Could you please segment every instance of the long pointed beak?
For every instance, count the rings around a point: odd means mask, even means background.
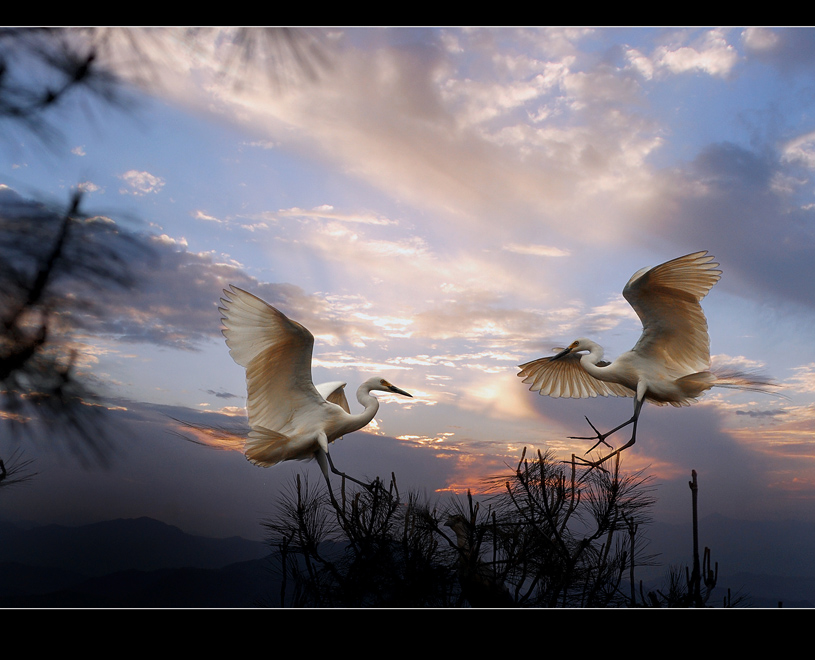
[[[395,393],[412,398],[412,395],[405,391],[399,388],[392,385],[389,385],[389,390]]]
[[[572,349],[569,347],[567,347],[552,357],[551,360],[556,360],[561,358],[570,353]]]

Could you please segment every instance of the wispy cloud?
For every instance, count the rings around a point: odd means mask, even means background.
[[[224,224],[224,221],[212,215],[206,213],[200,210],[196,210],[192,215],[196,220],[200,220],[208,222],[212,222],[220,224]]]
[[[565,257],[570,255],[571,251],[561,248],[552,246],[532,244],[528,245],[512,243],[505,246],[503,249],[515,253],[535,256],[548,257]]]
[[[385,226],[398,224],[395,220],[388,219],[372,213],[345,213],[337,211],[334,207],[328,204],[324,204],[314,208],[307,210],[294,207],[289,209],[282,209],[276,213],[280,217],[290,217],[320,219],[327,219],[345,222]]]

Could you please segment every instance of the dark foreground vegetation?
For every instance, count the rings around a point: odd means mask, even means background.
[[[655,564],[642,533],[650,521],[649,512],[654,500],[648,476],[623,474],[618,459],[611,469],[589,469],[575,461],[564,463],[540,451],[533,459],[523,455],[514,471],[490,481],[491,494],[476,503],[472,497],[440,510],[412,494],[403,497],[393,476],[387,485],[377,480],[369,490],[343,484],[337,498],[323,486],[314,489],[298,477],[295,488],[278,502],[275,517],[266,523],[281,584],[278,605],[302,607],[709,607],[719,568],[711,565],[709,549],[705,548],[700,558],[695,530],[691,568],[671,571],[663,588],[645,590],[636,569]],[[698,487],[695,472],[690,483],[695,523]],[[720,605],[736,605],[728,595]]]

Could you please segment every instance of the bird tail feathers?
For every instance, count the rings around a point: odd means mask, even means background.
[[[270,467],[278,463],[292,458],[291,453],[291,439],[287,436],[259,426],[255,426],[250,430],[244,446],[244,452],[247,459],[254,464],[263,467]]]
[[[242,425],[238,425],[233,428],[197,424],[170,417],[181,430],[171,432],[190,442],[211,448],[221,450],[243,451],[247,429]]]
[[[702,371],[689,374],[676,380],[677,384],[689,401],[669,402],[673,405],[688,405],[716,384],[716,376],[709,371]]]
[[[716,380],[713,386],[723,388],[746,391],[750,391],[779,396],[784,396],[775,390],[782,387],[771,378],[755,372],[749,372],[731,369],[713,369],[712,372],[716,378]]]

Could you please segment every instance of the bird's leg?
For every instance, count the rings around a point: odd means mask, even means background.
[[[624,450],[635,444],[635,434],[629,442],[596,461],[575,457],[585,465],[593,469],[594,468],[602,469],[602,464],[614,457],[619,455]]]
[[[373,483],[366,483],[354,478],[339,470],[335,467],[331,458],[330,453],[326,452],[324,454],[328,461],[331,471],[336,474],[356,483],[361,486],[371,491],[379,484],[378,479]]]
[[[587,454],[594,450],[601,443],[612,449],[614,448],[606,442],[606,438],[612,435],[612,434],[628,425],[633,424],[633,429],[632,436],[628,443],[615,452],[615,454],[631,446],[635,443],[638,419],[644,400],[638,398],[635,402],[635,407],[633,417],[605,433],[600,433],[586,416],[586,420],[595,432],[596,436],[591,437],[569,436],[570,439],[598,440],[586,453]],[[615,455],[610,453],[609,457]]]
[[[333,494],[328,473],[329,469],[335,474],[353,482],[365,488],[371,493],[378,487],[384,490],[379,479],[377,479],[372,483],[366,483],[355,478],[339,470],[334,466],[333,461],[328,450],[328,443],[327,438],[324,434],[320,434],[317,439],[318,443],[318,448],[316,452],[316,457],[328,485],[329,490],[333,499]]]
[[[339,510],[333,491],[328,473],[329,467],[327,458],[328,454],[321,448],[317,450],[315,455],[326,482],[330,498],[336,509]]]
[[[328,485],[329,489],[332,494],[328,472],[330,466],[331,471],[345,479],[352,481],[362,486],[371,491],[375,485],[367,484],[352,477],[338,470],[334,465],[328,450],[328,442],[327,437],[324,433],[320,433],[317,437],[318,448],[315,455]]]
[[[611,449],[614,448],[606,442],[606,438],[610,436],[617,431],[634,422],[635,422],[636,416],[619,425],[613,429],[605,433],[600,433],[598,430],[586,416],[586,420],[595,432],[596,436],[569,436],[570,439],[577,439],[592,440],[597,439],[597,442],[585,453],[587,454],[594,450],[599,444],[604,444]]]
[[[635,405],[635,409],[633,417],[605,434],[597,434],[599,439],[592,449],[602,442],[608,444],[603,440],[611,434],[629,424],[633,424],[633,429],[631,438],[626,444],[603,457],[597,461],[590,461],[582,458],[588,466],[597,467],[611,458],[618,455],[626,449],[634,445],[636,441],[636,434],[639,416],[644,399],[637,399]],[[592,438],[578,438],[581,439],[594,439]]]

